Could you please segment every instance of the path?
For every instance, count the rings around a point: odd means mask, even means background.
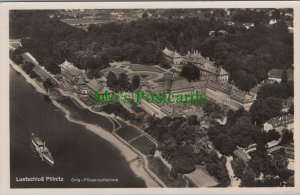
[[[238,187],[240,186],[240,182],[241,182],[239,178],[235,178],[235,175],[232,167],[231,162],[233,159],[233,157],[231,156],[227,157],[226,158],[226,166],[231,182],[230,187]]]

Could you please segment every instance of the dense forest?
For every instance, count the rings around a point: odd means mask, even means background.
[[[240,88],[247,91],[267,77],[267,72],[273,68],[290,68],[293,63],[293,35],[288,32],[283,16],[275,10],[274,16],[270,16],[263,12],[258,13],[254,11],[242,10],[233,12],[232,19],[235,23],[248,22],[255,22],[255,28],[247,29],[240,25],[230,26],[223,23],[224,13],[220,11],[213,14],[207,14],[203,17],[184,17],[152,18],[146,17],[127,23],[117,23],[113,22],[100,25],[90,25],[87,32],[68,25],[55,18],[49,18],[50,11],[11,11],[10,16],[10,38],[23,38],[22,43],[25,49],[31,52],[45,67],[54,72],[58,71],[56,65],[67,59],[76,64],[79,68],[88,69],[96,76],[93,70],[100,70],[108,66],[110,60],[128,60],[134,63],[147,64],[163,64],[161,49],[167,47],[176,50],[183,54],[190,50],[200,50],[203,56],[208,57],[226,69],[230,74],[230,78],[234,80],[236,85]],[[229,34],[210,37],[208,31],[218,31],[225,30]],[[270,27],[266,24],[272,17],[278,18],[280,22]],[[168,16],[173,14],[168,12]]]
[[[97,43],[93,42],[96,36],[81,29],[75,28],[57,19],[49,18],[49,14],[53,11],[35,11],[30,10],[26,11],[11,11],[10,16],[10,38],[22,38],[23,52],[29,51],[46,69],[54,73],[60,72],[58,65],[62,63],[66,59],[82,69],[89,69],[92,74],[97,74],[96,70],[100,70],[108,66],[110,61],[108,57],[103,53]]]

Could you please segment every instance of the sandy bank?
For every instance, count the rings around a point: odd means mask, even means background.
[[[19,73],[25,78],[26,82],[27,82],[33,86],[36,90],[36,91],[45,95],[47,95],[47,91],[38,84],[37,85],[37,81],[35,81],[28,75],[27,74],[23,69],[12,61],[10,59],[10,62],[9,62],[12,68]]]
[[[65,113],[65,118],[71,122],[85,126],[85,128],[91,131],[103,139],[107,141],[121,152],[122,156],[124,156],[126,160],[129,164],[131,169],[136,176],[142,178],[145,182],[147,187],[160,187],[160,185],[150,177],[148,173],[144,170],[144,167],[138,166],[137,163],[137,159],[138,155],[121,141],[119,140],[112,134],[100,127],[96,125],[89,124],[84,122],[75,120],[70,117],[70,111],[69,111],[56,101],[52,100],[53,104]],[[19,73],[25,78],[26,82],[33,86],[37,92],[47,95],[47,91],[37,83],[38,82],[31,78],[27,74],[21,67],[17,65],[12,61],[10,59],[10,64],[13,69],[17,72]]]

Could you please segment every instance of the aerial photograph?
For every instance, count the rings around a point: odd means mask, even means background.
[[[10,188],[189,188],[272,187],[294,187],[294,16],[294,8],[228,8],[146,9],[30,9],[9,10],[9,138]]]

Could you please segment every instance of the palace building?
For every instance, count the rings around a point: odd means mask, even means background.
[[[142,90],[146,93],[150,93],[157,94],[163,92],[167,93],[171,93],[175,95],[184,94],[193,94],[197,91],[207,99],[212,101],[229,107],[230,109],[235,110],[242,108],[248,111],[256,98],[256,94],[252,92],[247,93],[239,89],[232,84],[228,83],[222,83],[216,80],[203,80],[195,82],[188,82],[187,79],[180,77],[175,77],[173,78],[168,78],[165,82],[142,86]],[[161,118],[165,116],[168,116],[172,117],[180,115],[184,115],[188,113],[193,110],[192,105],[184,105],[184,106],[156,104],[142,100],[141,103],[141,107],[150,114]]]
[[[217,66],[207,58],[204,58],[198,50],[192,51],[193,52],[189,51],[188,52],[185,56],[182,56],[178,53],[168,49],[168,48],[163,49],[163,53],[167,60],[172,63],[176,65],[180,64],[191,63],[195,65],[199,68],[202,80],[212,79],[221,82],[228,82],[229,78],[229,74],[226,70],[221,67],[223,66]]]
[[[65,85],[72,86],[74,92],[75,92],[79,95],[88,96],[89,92],[89,90],[86,84],[85,74],[84,71],[81,70],[76,67],[71,63],[67,61],[65,61],[65,62],[60,65],[59,65],[61,69],[61,74],[63,78],[63,81],[61,85]]]
[[[243,108],[248,111],[256,98],[255,94],[242,91],[232,84],[226,83],[222,83],[215,81],[207,81],[205,89],[206,89],[206,98],[227,106],[234,110],[239,110],[237,109]]]
[[[170,62],[177,65],[180,64],[182,64],[183,60],[182,56],[178,53],[168,49],[169,48],[165,48],[163,51],[163,53],[166,59]]]

